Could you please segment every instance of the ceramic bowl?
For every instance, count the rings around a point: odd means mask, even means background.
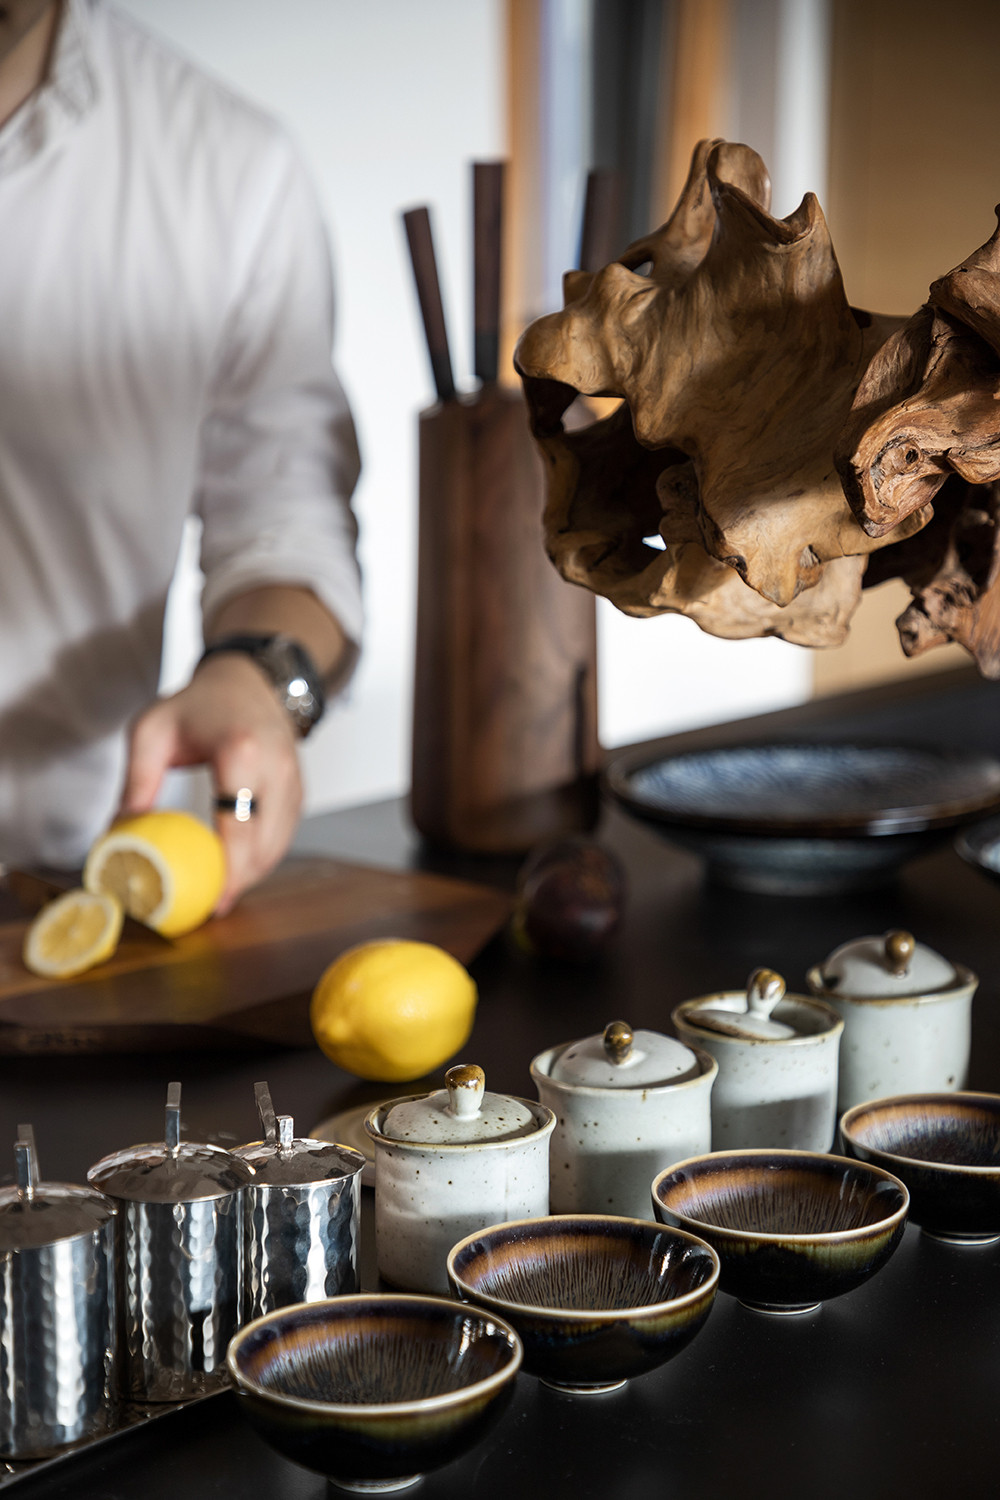
[[[1000,761],[981,753],[891,744],[762,742],[695,751],[648,759],[648,752],[632,752],[611,763],[604,776],[609,791],[628,811],[675,842],[703,856],[716,880],[737,888],[784,895],[811,895],[876,883],[892,874],[902,862],[946,840],[959,826],[1000,807]]]
[[[642,1220],[600,1215],[555,1215],[489,1227],[458,1242],[448,1257],[448,1275],[457,1296],[511,1322],[524,1342],[524,1369],[555,1388],[580,1393],[610,1391],[668,1361],[700,1330],[713,1305],[719,1274],[719,1260],[714,1251],[693,1236]]]
[[[910,1218],[931,1236],[954,1243],[985,1243],[1000,1240],[1000,1095],[968,1092],[899,1095],[861,1104],[844,1113],[839,1126],[846,1153],[892,1172],[906,1184],[911,1196]]]
[[[658,1219],[702,1238],[717,1251],[721,1264],[720,1287],[751,1308],[772,1313],[803,1313],[862,1284],[886,1263],[903,1235],[909,1196],[902,1182],[882,1169],[837,1156],[808,1152],[773,1150],[744,1150],[712,1153],[683,1162],[659,1175],[652,1184],[653,1203]]]
[[[488,1313],[444,1299],[418,1296],[361,1294],[290,1306],[248,1323],[230,1342],[227,1359],[229,1372],[250,1423],[282,1455],[329,1478],[344,1489],[365,1492],[402,1488],[472,1448],[500,1416],[513,1390],[522,1355],[521,1341],[509,1325]]]

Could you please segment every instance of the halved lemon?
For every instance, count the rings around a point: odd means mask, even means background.
[[[69,977],[80,973],[108,959],[116,949],[122,929],[123,909],[114,896],[93,893],[82,889],[73,889],[43,907],[27,931],[23,947],[23,962],[33,972],[44,977]]]
[[[88,855],[83,874],[84,886],[91,892],[115,896],[128,915],[168,937],[177,937],[203,924],[215,909],[223,889],[226,873],[223,845],[216,831],[197,818],[180,810],[158,810],[121,819],[96,841]]]

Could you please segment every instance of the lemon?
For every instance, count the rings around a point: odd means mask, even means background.
[[[121,905],[113,896],[97,894],[81,889],[74,889],[50,902],[35,917],[26,934],[23,949],[23,961],[32,972],[45,977],[69,977],[80,973],[107,959],[114,953],[120,937],[124,915]]]
[[[309,1020],[320,1049],[342,1069],[362,1078],[392,1082],[417,1078],[429,1073],[460,1049],[471,1033],[477,998],[476,984],[456,958],[434,944],[398,939],[365,942],[346,951],[325,970],[313,993]]]
[[[217,832],[195,817],[180,810],[158,810],[121,819],[96,841],[86,859],[83,880],[88,891],[116,896],[127,914],[168,937],[177,937],[201,925],[214,911],[223,889],[226,874],[223,847]]]

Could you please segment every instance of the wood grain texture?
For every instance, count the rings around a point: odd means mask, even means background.
[[[509,897],[478,885],[416,871],[393,871],[318,857],[289,858],[274,873],[243,898],[233,912],[172,943],[134,930],[124,937],[113,959],[75,980],[42,979],[26,971],[19,955],[29,918],[7,906],[0,909],[0,1052],[130,1051],[164,1047],[232,1045],[241,1038],[295,1047],[311,1044],[307,1003],[324,968],[349,946],[371,939],[397,937],[434,942],[466,964],[505,921],[510,905]]]
[[[420,418],[418,593],[411,808],[415,825],[426,838],[446,846],[477,851],[525,851],[540,840],[586,826],[595,813],[593,778],[599,762],[596,723],[596,622],[593,596],[570,587],[550,568],[543,547],[544,480],[520,394],[492,385],[472,396],[425,411]]]

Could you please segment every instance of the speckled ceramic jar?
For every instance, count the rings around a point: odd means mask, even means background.
[[[717,1061],[719,1071],[712,1090],[712,1150],[770,1147],[824,1152],[831,1148],[836,1133],[838,1058],[843,1022],[837,1012],[819,1000],[784,993],[783,982],[778,979],[783,997],[769,1009],[774,1034],[750,1034],[742,1029],[753,1024],[746,992],[723,992],[685,1001],[671,1015],[678,1034],[690,1044],[703,1049]],[[720,1018],[728,1013],[734,1018],[731,1031]]]
[[[711,1092],[719,1066],[707,1053],[651,1031],[632,1031],[625,1022],[613,1022],[599,1035],[548,1049],[532,1060],[531,1073],[541,1100],[557,1115],[550,1148],[550,1209],[553,1214],[596,1213],[653,1219],[650,1185],[656,1175],[677,1160],[711,1149]]]
[[[377,1264],[380,1277],[397,1288],[421,1292],[448,1293],[447,1254],[457,1241],[487,1225],[549,1213],[549,1141],[556,1120],[552,1111],[539,1103],[486,1092],[483,1070],[474,1066],[456,1066],[446,1073],[446,1089],[427,1095],[395,1100],[374,1109],[365,1122],[375,1150],[375,1219]]]
[[[843,945],[807,974],[810,991],[840,1014],[845,1028],[841,1047],[838,1100],[839,1113],[874,1098],[907,1093],[956,1091],[965,1085],[970,1053],[972,1000],[978,984],[977,976],[962,966],[952,964],[901,930],[878,936],[867,936]]]

